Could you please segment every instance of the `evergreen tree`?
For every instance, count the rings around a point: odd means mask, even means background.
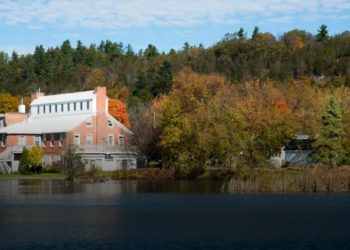
[[[314,151],[310,155],[311,158],[316,160],[321,163],[333,166],[333,167],[339,165],[344,161],[346,156],[346,152],[344,148],[345,137],[345,133],[343,128],[342,119],[341,108],[337,103],[334,97],[331,97],[322,115],[323,126],[320,134],[317,140],[314,145]]]
[[[252,40],[255,40],[260,34],[259,29],[260,28],[256,26],[254,29],[252,36]]]
[[[326,40],[328,40],[329,36],[328,35],[328,30],[326,25],[322,25],[318,31],[318,34],[316,36],[317,41],[322,42]]]
[[[34,55],[33,56],[35,60],[35,64],[34,69],[35,67],[35,73],[39,75],[39,74],[43,73],[43,70],[45,66],[45,50],[42,45],[35,47]]]
[[[240,29],[237,34],[238,34],[239,39],[243,39],[245,37],[244,33],[244,29],[242,28],[240,28]]]
[[[154,57],[160,55],[158,49],[156,48],[157,47],[151,44],[149,44],[144,53],[144,54],[147,58],[148,59],[152,57]]]
[[[137,95],[142,89],[146,88],[147,83],[145,74],[146,73],[142,72],[138,74],[137,77],[136,87],[133,93],[135,95]]]
[[[74,55],[74,62],[76,66],[81,65],[85,65],[85,61],[86,55],[85,56],[86,48],[82,43],[80,40],[78,40],[76,49]]]
[[[156,96],[160,94],[161,93],[165,93],[165,94],[169,93],[170,90],[173,83],[172,80],[173,79],[172,68],[171,64],[167,61],[165,61],[161,66],[158,72],[158,78],[155,82],[153,87],[152,90],[153,95]]]
[[[131,57],[135,55],[135,54],[131,45],[129,43],[126,48],[126,54],[124,54],[128,57]]]
[[[21,167],[20,167],[22,175],[23,174],[29,174],[29,169],[30,163],[28,158],[29,152],[29,150],[25,147],[23,147],[23,151],[22,151],[20,163],[21,163]]]

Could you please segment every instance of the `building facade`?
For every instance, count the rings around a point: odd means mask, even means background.
[[[38,93],[32,94],[30,114],[23,113],[23,104],[19,108],[20,113],[7,113],[0,116],[1,123],[0,132],[1,141],[0,150],[0,171],[7,172],[4,168],[8,167],[8,172],[18,171],[20,166],[20,157],[24,147],[29,149],[35,146],[40,146],[44,154],[43,164],[46,165],[51,165],[61,160],[64,150],[71,145],[75,145],[79,150],[85,160],[87,169],[97,167],[103,170],[113,170],[121,168],[136,168],[136,158],[134,153],[131,148],[131,140],[132,132],[108,113],[108,100],[105,87],[97,87],[94,91],[90,91],[46,96],[42,93]]]

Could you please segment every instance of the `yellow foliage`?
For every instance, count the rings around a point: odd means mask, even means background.
[[[0,113],[13,112],[17,112],[18,110],[18,105],[20,104],[19,99],[20,98],[15,97],[10,94],[0,94]]]
[[[44,155],[40,147],[39,146],[35,146],[29,151],[28,156],[28,160],[30,164],[31,165],[35,167],[43,165],[42,164],[42,159]]]

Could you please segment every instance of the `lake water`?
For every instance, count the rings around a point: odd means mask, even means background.
[[[62,181],[49,180],[39,181],[0,180],[0,249],[152,249],[328,249],[350,249],[350,194],[232,194],[220,192],[221,182],[197,182],[175,181],[164,182],[148,181],[137,181],[73,184],[67,184]]]

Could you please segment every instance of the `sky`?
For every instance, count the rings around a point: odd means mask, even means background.
[[[282,36],[284,32],[296,29],[303,29],[313,34],[317,34],[317,29],[323,24],[327,25],[331,35],[337,34],[350,29],[350,0],[0,0],[0,51],[4,51],[10,54],[14,50],[21,54],[33,53],[35,46],[42,45],[46,48],[59,46],[68,38],[74,48],[78,40],[88,47],[91,43],[99,44],[103,40],[109,39],[113,42],[121,42],[125,45],[130,44],[136,52],[150,44],[154,45],[161,51],[169,52],[172,47],[176,50],[181,49],[186,41],[193,46],[197,46],[201,43],[206,47],[210,47],[220,40],[227,33],[237,32],[242,26],[249,38],[255,26],[259,27],[261,32],[269,32],[278,37]]]

